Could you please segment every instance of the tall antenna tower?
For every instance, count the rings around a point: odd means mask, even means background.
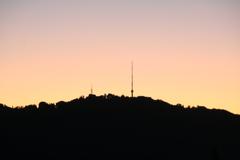
[[[134,84],[133,73],[133,68],[134,70],[133,65],[133,60],[131,63],[131,96],[133,99],[134,93],[134,85],[133,82]]]

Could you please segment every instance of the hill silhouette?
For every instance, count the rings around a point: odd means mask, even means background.
[[[19,159],[23,158],[34,159],[165,159],[210,160],[225,160],[238,159],[239,155],[240,137],[240,116],[236,115],[224,110],[211,109],[201,106],[184,108],[182,104],[173,105],[161,100],[154,100],[149,97],[135,97],[133,98],[122,96],[121,97],[110,94],[101,96],[90,95],[87,97],[82,97],[67,102],[61,101],[55,104],[49,104],[45,102],[40,102],[38,106],[34,105],[30,105],[23,107],[11,108],[0,103],[0,129],[1,145],[0,156],[6,159]]]

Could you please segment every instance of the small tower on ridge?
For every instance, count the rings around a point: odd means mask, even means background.
[[[133,60],[131,63],[131,96],[133,99],[134,95],[134,82],[133,75],[134,77],[133,71],[134,67],[133,69]]]
[[[93,86],[91,84],[90,94],[93,95]]]

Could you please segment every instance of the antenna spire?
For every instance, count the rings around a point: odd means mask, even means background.
[[[134,84],[133,73],[133,68],[134,70],[133,65],[133,60],[131,63],[131,95],[132,99],[134,95],[134,91],[133,87],[134,89],[134,85],[133,82]]]

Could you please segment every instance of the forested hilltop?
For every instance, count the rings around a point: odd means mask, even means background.
[[[224,110],[211,109],[201,106],[185,108],[182,104],[173,105],[161,100],[154,100],[148,97],[134,97],[134,98],[109,94],[102,96],[89,95],[88,97],[81,97],[68,102],[61,101],[55,104],[49,104],[45,102],[40,102],[38,106],[34,105],[13,108],[0,104],[0,128],[1,146],[0,155],[9,159],[21,158],[40,159],[109,159],[169,159],[222,160],[238,159],[240,142],[240,116],[236,115]]]

